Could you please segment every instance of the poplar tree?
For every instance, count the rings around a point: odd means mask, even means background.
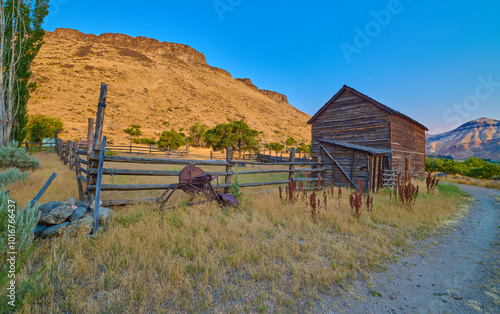
[[[44,30],[42,28],[43,20],[48,13],[49,0],[0,0],[0,62],[2,66],[0,70],[0,146],[6,146],[10,140],[22,141],[27,133],[25,127],[28,121],[27,116],[27,103],[30,97],[30,93],[36,89],[36,82],[30,80],[32,74],[31,65],[43,43]]]

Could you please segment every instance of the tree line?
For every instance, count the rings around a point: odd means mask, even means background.
[[[475,157],[471,157],[464,161],[457,161],[450,157],[444,158],[440,158],[426,157],[426,171],[431,172],[443,172],[448,174],[457,175],[455,174],[481,179],[491,179],[500,180],[500,165],[497,163]]]
[[[186,130],[182,127],[178,132],[173,129],[157,134],[159,139],[142,137],[141,126],[135,124],[123,131],[131,136],[133,142],[138,144],[155,145],[160,148],[177,149],[182,146],[189,144],[196,147],[205,147],[213,149],[215,151],[223,151],[230,147],[239,153],[250,152],[256,152],[261,146],[261,140],[260,136],[264,133],[251,128],[244,120],[236,120],[228,119],[228,122],[218,124],[213,128],[197,122],[192,125]],[[303,142],[298,142],[292,137],[287,137],[283,143],[279,142],[265,143],[264,147],[273,151],[280,152],[286,148],[296,148],[297,152],[311,153],[311,146]]]

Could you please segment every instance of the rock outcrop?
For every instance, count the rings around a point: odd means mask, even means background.
[[[58,28],[52,32],[46,32],[46,37],[53,38],[62,38],[88,42],[97,44],[101,43],[130,48],[145,52],[154,53],[161,56],[173,56],[187,63],[200,64],[206,64],[206,59],[204,55],[189,46],[181,44],[166,42],[161,42],[155,39],[144,37],[132,37],[124,34],[110,33],[105,33],[100,35],[86,34],[76,30],[63,28]]]
[[[274,91],[264,90],[260,89],[256,86],[253,83],[249,78],[245,78],[241,79],[242,78],[237,78],[236,80],[244,83],[250,87],[258,91],[272,100],[278,102],[280,102],[288,104],[288,101],[287,96],[280,93]]]

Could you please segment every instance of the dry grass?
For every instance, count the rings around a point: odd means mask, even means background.
[[[439,177],[440,181],[445,182],[457,184],[470,185],[476,186],[493,189],[500,190],[500,183],[499,181],[487,180],[483,180],[467,177],[461,176],[457,176],[455,180],[452,176],[448,175],[448,176],[444,178],[440,178]]]
[[[461,198],[454,187],[443,185],[433,195],[421,194],[413,211],[399,208],[386,192],[382,191],[374,196],[374,211],[370,213],[364,211],[359,222],[352,216],[348,201],[348,193],[344,190],[343,199],[328,196],[328,209],[320,208],[317,224],[312,221],[309,207],[300,201],[293,204],[280,201],[277,193],[248,195],[239,208],[222,209],[212,204],[208,204],[162,212],[155,211],[151,205],[141,204],[117,209],[118,213],[107,232],[96,238],[62,239],[40,242],[33,256],[20,275],[26,276],[45,263],[47,268],[38,284],[47,288],[39,299],[32,301],[21,309],[25,312],[138,312],[186,312],[212,311],[217,312],[308,311],[308,306],[322,294],[342,293],[353,279],[383,268],[386,263],[397,260],[397,256],[411,249],[412,241],[430,235],[437,227],[455,214]],[[69,172],[53,155],[38,155],[43,168],[31,174],[27,182],[12,187],[14,197],[25,197],[35,192],[25,191],[37,186],[55,170],[59,173],[59,180],[48,191],[45,200],[60,199],[76,195],[74,174]],[[320,196],[323,203],[323,191]]]

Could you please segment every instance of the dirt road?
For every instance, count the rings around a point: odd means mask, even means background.
[[[471,194],[475,199],[470,211],[453,226],[447,227],[438,236],[428,239],[419,245],[411,256],[403,258],[396,264],[390,265],[388,271],[376,274],[369,282],[356,284],[353,293],[347,298],[328,297],[317,303],[313,312],[317,313],[472,313],[476,312],[489,313],[500,313],[500,203],[495,197],[500,197],[500,191],[470,186],[461,186],[463,190]]]

